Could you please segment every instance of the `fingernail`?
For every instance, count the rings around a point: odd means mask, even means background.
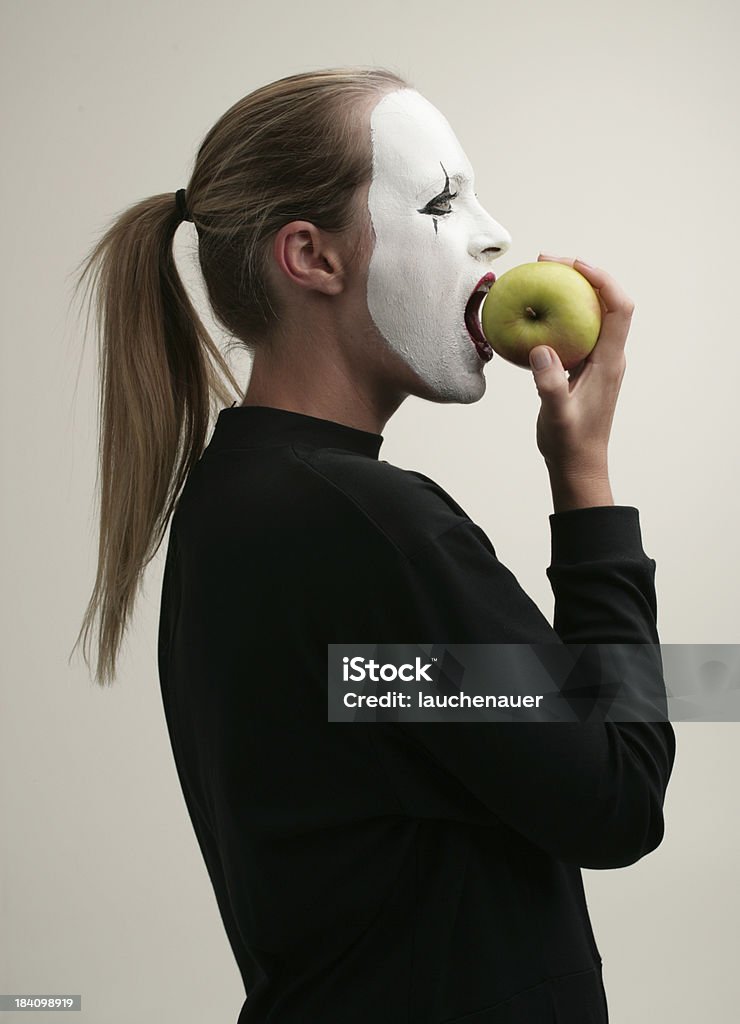
[[[530,361],[533,368],[537,370],[543,369],[550,365],[551,361],[551,356],[548,348],[539,347],[530,354]]]
[[[548,253],[542,253],[542,252],[538,254],[540,257],[548,259],[557,259],[562,258]]]
[[[595,269],[592,265],[579,258],[574,261],[590,269]]]

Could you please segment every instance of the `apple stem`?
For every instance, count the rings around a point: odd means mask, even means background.
[[[531,319],[536,319],[537,315],[535,311],[530,307],[526,307],[526,308],[525,312],[530,315]]]

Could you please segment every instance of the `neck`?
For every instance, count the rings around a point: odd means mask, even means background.
[[[285,355],[291,348],[290,344],[274,344],[268,349],[256,348],[249,383],[242,404],[279,408],[329,420],[381,435],[388,420],[408,394],[390,390],[368,372],[370,367],[353,367],[347,352],[326,338],[320,346],[312,345],[304,336],[301,340],[302,351],[293,355],[297,346],[293,342],[291,356],[286,359]]]

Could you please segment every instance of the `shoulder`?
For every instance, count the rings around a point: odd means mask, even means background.
[[[421,473],[396,466],[384,460],[378,460],[344,450],[328,448],[316,449],[295,445],[293,451],[299,462],[328,488],[332,489],[340,500],[351,505],[360,516],[371,523],[404,555],[409,556],[417,549],[453,527],[471,521],[464,509],[435,481]]]

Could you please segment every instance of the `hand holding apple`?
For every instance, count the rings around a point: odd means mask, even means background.
[[[602,309],[598,296],[589,281],[574,267],[564,263],[544,261],[519,265],[506,272],[495,281],[484,301],[481,312],[481,327],[494,352],[516,365],[529,368],[529,353],[532,348],[545,344],[556,351],[565,370],[570,370],[588,356],[596,344],[601,327]]]
[[[537,423],[537,445],[547,464],[557,510],[563,507],[563,494],[570,503],[574,495],[583,500],[583,488],[587,486],[589,503],[594,503],[593,487],[597,486],[601,496],[603,481],[608,480],[607,457],[608,441],[617,400],[626,366],[625,348],[635,304],[617,282],[605,271],[569,257],[547,257],[540,253],[539,260],[576,269],[598,293],[603,313],[597,344],[573,373],[567,374],[554,347],[547,341],[538,349],[538,353],[551,353],[549,365],[539,368],[532,367],[534,380],[541,402]],[[597,504],[612,503],[599,497]]]

